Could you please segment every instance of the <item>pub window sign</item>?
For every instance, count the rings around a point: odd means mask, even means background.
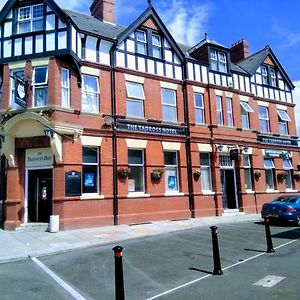
[[[26,108],[27,106],[27,92],[26,94],[27,87],[26,82],[21,78],[17,76],[14,76],[15,82],[15,102],[23,108]]]
[[[80,196],[81,194],[81,173],[73,170],[65,173],[65,196]]]

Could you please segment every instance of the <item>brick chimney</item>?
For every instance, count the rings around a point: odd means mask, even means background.
[[[233,44],[230,50],[231,61],[234,63],[236,63],[248,57],[249,55],[249,46],[246,40],[242,39]]]
[[[93,0],[93,2],[90,8],[91,14],[94,17],[103,20],[104,22],[111,23],[115,24],[115,1],[113,0]]]

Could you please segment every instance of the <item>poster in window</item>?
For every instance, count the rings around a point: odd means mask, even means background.
[[[129,179],[128,182],[128,191],[131,192],[135,192],[135,180],[133,179]]]
[[[81,195],[81,173],[77,171],[73,170],[65,173],[65,195],[68,196],[77,196]]]
[[[87,187],[94,187],[95,183],[94,178],[95,178],[95,174],[93,173],[85,173],[84,176],[84,186]]]
[[[168,188],[171,189],[176,189],[176,177],[174,176],[169,176],[168,179]]]

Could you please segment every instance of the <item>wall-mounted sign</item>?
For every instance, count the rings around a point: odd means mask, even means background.
[[[230,149],[230,160],[238,160],[239,156],[239,149]]]
[[[265,151],[265,157],[268,158],[285,158],[287,159],[291,157],[291,153],[289,151],[283,150],[267,149]]]
[[[80,196],[81,194],[81,173],[77,171],[70,171],[65,173],[65,195],[68,196]]]
[[[133,132],[137,132],[151,134],[167,135],[171,135],[184,136],[185,134],[185,128],[183,127],[176,127],[161,125],[159,125],[151,123],[143,123],[125,122],[118,120],[117,123],[117,129]]]
[[[27,168],[32,167],[52,167],[53,165],[53,155],[51,149],[52,148],[34,148],[32,149],[26,149],[25,159],[25,165]]]
[[[275,137],[264,135],[257,135],[257,141],[258,141],[264,144],[270,144],[286,146],[298,146],[298,141],[297,139],[287,138],[283,138]]]
[[[26,83],[20,77],[16,76],[14,76],[15,82],[15,102],[23,108],[26,108],[27,106],[27,97],[26,88],[27,90]]]

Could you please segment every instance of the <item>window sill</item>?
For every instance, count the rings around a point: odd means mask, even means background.
[[[202,191],[202,194],[205,195],[215,195],[215,192],[211,191]]]
[[[81,114],[90,115],[95,116],[99,116],[100,113],[98,112],[94,112],[82,111],[81,109]]]
[[[279,193],[279,190],[273,190],[269,189],[269,191],[267,188],[266,193]]]
[[[290,189],[286,189],[285,192],[289,193],[294,192],[298,192],[298,190]]]
[[[253,194],[256,193],[252,190],[246,190],[244,191],[248,194]]]
[[[102,195],[91,193],[90,194],[88,193],[86,194],[82,194],[80,197],[81,200],[91,200],[104,199],[104,196]]]
[[[146,198],[150,197],[150,194],[148,194],[141,192],[131,192],[133,193],[128,193],[127,196],[127,198]]]
[[[183,192],[173,191],[175,192],[170,191],[168,192],[167,192],[163,195],[168,197],[169,196],[184,196],[184,193]]]

